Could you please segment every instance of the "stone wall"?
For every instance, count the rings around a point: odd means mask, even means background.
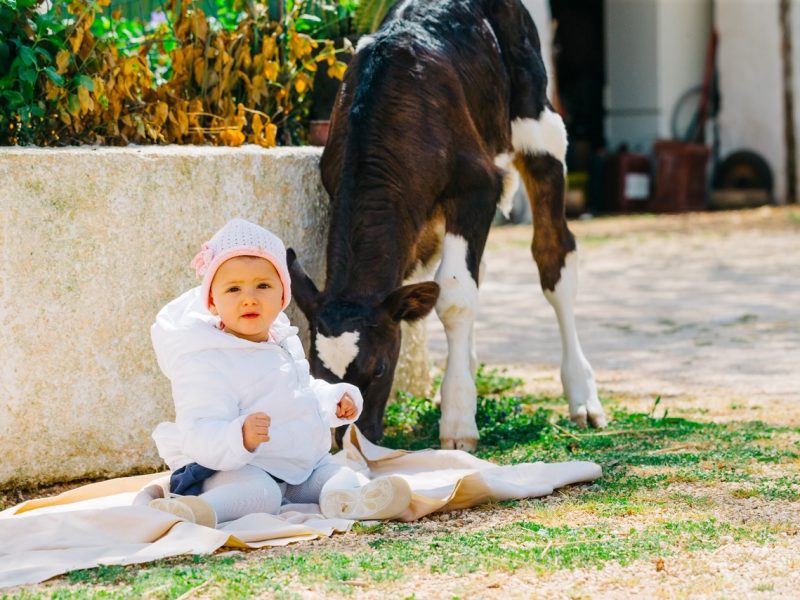
[[[0,149],[0,278],[2,282],[0,376],[0,489],[90,477],[111,476],[159,468],[161,463],[149,434],[157,423],[174,415],[168,382],[158,369],[150,344],[149,328],[159,307],[198,282],[188,264],[201,244],[229,218],[239,215],[272,229],[296,250],[307,271],[321,286],[328,215],[328,201],[318,174],[319,148],[263,148],[161,147],[38,149]],[[400,387],[421,393],[429,386],[424,331],[408,332],[403,357],[397,373]],[[290,306],[289,317],[303,327],[305,323],[299,312]]]

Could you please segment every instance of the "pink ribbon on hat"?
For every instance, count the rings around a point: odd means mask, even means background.
[[[201,249],[191,262],[190,266],[194,268],[198,277],[203,277],[214,258],[214,250],[208,243],[204,243],[201,248]]]

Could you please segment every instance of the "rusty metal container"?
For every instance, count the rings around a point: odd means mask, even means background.
[[[627,151],[623,149],[609,157],[606,166],[606,193],[604,209],[609,212],[640,212],[648,209],[651,190],[651,166],[647,155]]]
[[[654,145],[656,167],[655,190],[649,208],[655,212],[679,212],[707,209],[707,166],[711,151],[707,145],[675,141],[657,141]]]

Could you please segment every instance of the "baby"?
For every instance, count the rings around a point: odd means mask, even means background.
[[[330,428],[354,422],[360,414],[363,399],[357,387],[345,383],[331,384],[312,377],[297,332],[283,312],[292,299],[285,247],[279,238],[265,229],[242,219],[232,219],[205,244],[192,263],[203,283],[163,307],[150,331],[159,366],[171,382],[176,421],[159,423],[153,434],[159,453],[172,471],[167,498],[159,486],[151,486],[138,495],[136,501],[210,527],[255,512],[277,513],[284,497],[289,502],[319,503],[326,518],[385,519],[399,516],[410,504],[410,489],[404,479],[393,476],[372,480],[332,461]]]

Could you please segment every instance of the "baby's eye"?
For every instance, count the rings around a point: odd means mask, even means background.
[[[271,286],[267,283],[261,283],[258,285],[258,289],[269,289]]]
[[[232,286],[226,290],[229,293],[234,293],[240,291],[240,288],[237,286]]]

